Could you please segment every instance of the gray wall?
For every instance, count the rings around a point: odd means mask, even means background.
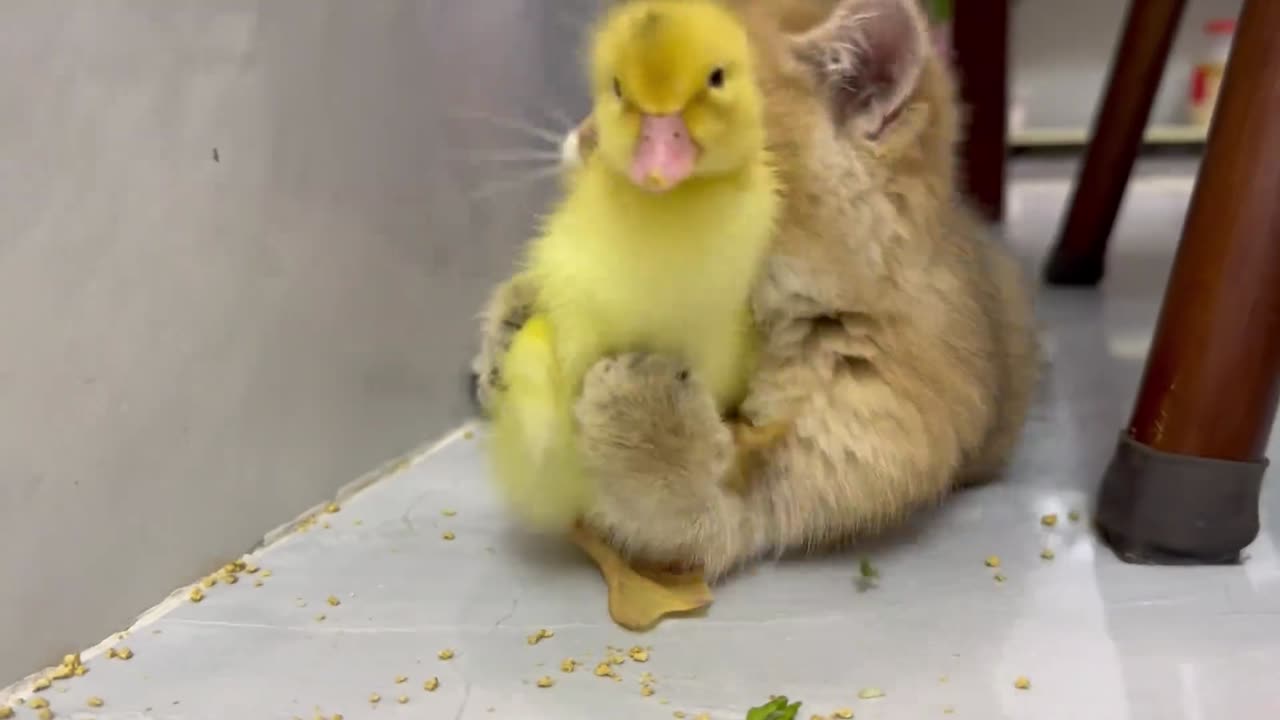
[[[470,414],[462,373],[473,346],[473,317],[489,285],[505,274],[549,188],[546,182],[482,200],[477,194],[488,182],[527,174],[529,167],[481,162],[477,156],[534,145],[530,139],[459,112],[545,119],[553,106],[579,112],[573,33],[592,0],[3,0],[0,5],[0,648],[0,686],[122,627],[165,593],[247,549],[265,533],[379,463],[445,432]]]
[[[1011,55],[1013,65],[1012,96],[1025,102],[1027,128],[1085,127],[1090,124],[1127,10],[1129,0],[1018,0],[1014,6]],[[1189,0],[1166,74],[1152,112],[1152,124],[1185,124],[1191,69],[1205,46],[1202,27],[1206,19],[1237,16],[1243,0]],[[982,2],[987,0],[959,0],[963,2]]]

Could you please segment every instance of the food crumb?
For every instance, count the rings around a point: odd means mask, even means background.
[[[858,693],[858,698],[864,700],[882,698],[886,695],[882,690],[875,688],[865,688]]]
[[[317,622],[321,622],[326,621],[327,617],[326,615],[322,613],[323,614],[317,614],[315,617],[315,621]]]
[[[264,586],[264,582],[260,579],[258,579],[254,581],[253,586],[256,588],[260,588]]]
[[[673,712],[673,717],[680,720],[686,717],[686,713],[679,711]]]
[[[834,712],[834,716],[843,720],[848,720],[854,717],[854,711],[848,708],[842,708]]]
[[[599,677],[612,677],[616,675],[611,664],[607,662],[602,662],[597,665],[594,671],[594,674]]]
[[[33,690],[36,692],[40,692],[48,689],[53,685],[50,679],[46,677],[43,677],[36,680],[33,685]]]
[[[996,573],[993,578],[996,583],[1003,583],[1008,579],[1005,575],[1001,573]]]
[[[103,707],[105,703],[102,698],[96,696],[92,696],[86,699],[87,706],[93,708],[99,708]]]
[[[201,580],[201,584],[205,589],[211,588],[215,586],[217,582],[217,578],[212,575],[207,576]]]
[[[1045,560],[1052,560],[1055,558],[1055,554],[1053,550],[1048,548],[1046,548],[1040,553],[1040,557]]]
[[[47,708],[49,705],[48,701],[43,698],[34,698],[28,702],[28,707],[32,709],[36,709]]]
[[[990,555],[985,560],[985,564],[987,567],[994,568],[1000,567],[1001,561],[999,557],[995,555]]]
[[[542,688],[548,688],[552,687],[555,683],[554,679],[549,676],[543,676],[536,681],[537,687]]]
[[[37,720],[52,720],[54,716],[52,710],[47,707],[38,710],[37,715]]]
[[[335,502],[331,502],[325,507],[325,511],[330,514],[332,514],[340,512],[341,508],[339,504]]]
[[[955,710],[952,706],[948,706],[943,709],[943,713],[948,715],[955,714]]]
[[[554,632],[547,629],[540,629],[527,637],[527,644],[533,646],[541,642],[542,640],[554,637]]]
[[[438,659],[446,661],[453,659],[455,656],[455,651],[449,648],[441,650],[438,654]]]
[[[709,713],[700,713],[699,715],[695,716],[694,720],[712,720]]]
[[[264,578],[269,577],[273,574],[271,570],[263,570],[260,575]]]
[[[394,682],[397,684],[402,684],[407,682],[408,677],[404,675],[399,675],[395,677]]]
[[[655,694],[654,688],[650,685],[646,684],[641,687],[641,692],[642,696],[649,697]]]
[[[567,658],[560,663],[560,670],[566,673],[570,673],[574,672],[578,664],[576,660],[572,658]]]
[[[1051,513],[1043,515],[1040,519],[1041,524],[1046,527],[1053,527],[1057,525],[1059,515]]]
[[[14,717],[15,713],[11,706],[6,705],[0,705],[0,720],[8,720]]]
[[[400,704],[407,704],[409,701],[409,697],[406,695],[402,695],[397,698],[397,702]]]
[[[640,663],[644,663],[648,661],[649,657],[648,651],[644,648],[639,646],[635,646],[630,649],[628,654],[633,661]]]
[[[1031,682],[1027,676],[1019,676],[1014,683],[1014,687],[1020,690],[1028,690],[1031,686]]]
[[[1081,514],[1075,510],[1073,510],[1068,513],[1068,518],[1070,522],[1075,523],[1079,522],[1081,518]]]
[[[336,596],[330,595],[326,600],[329,605],[335,607],[339,606],[342,602]]]
[[[378,693],[375,692],[370,694],[369,699],[370,704],[376,704],[380,702],[382,698]]]
[[[455,533],[451,531],[445,531],[442,535],[442,539],[446,541],[452,541],[456,539]]]
[[[457,511],[450,509],[446,509],[441,512],[444,517],[453,517],[457,515]]]
[[[202,602],[205,596],[201,588],[197,587],[192,589],[189,595],[190,602],[197,603]]]
[[[423,685],[424,690],[428,692],[435,692],[439,688],[440,682],[438,677],[433,677],[426,680]]]

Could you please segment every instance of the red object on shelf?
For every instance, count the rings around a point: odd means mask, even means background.
[[[1229,35],[1234,33],[1236,28],[1236,20],[1233,18],[1221,18],[1207,21],[1204,26],[1204,33],[1211,35]]]

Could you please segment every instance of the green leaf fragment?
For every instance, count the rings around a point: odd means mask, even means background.
[[[794,703],[788,704],[788,699],[784,696],[777,696],[764,705],[750,709],[746,716],[746,720],[795,720],[802,704],[798,701]]]

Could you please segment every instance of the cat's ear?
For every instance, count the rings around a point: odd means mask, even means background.
[[[926,20],[916,0],[843,0],[823,23],[792,39],[792,51],[806,69],[815,74],[818,83],[827,89],[834,117],[839,123],[856,122],[869,134],[876,135],[897,112],[915,88],[932,44]]]

